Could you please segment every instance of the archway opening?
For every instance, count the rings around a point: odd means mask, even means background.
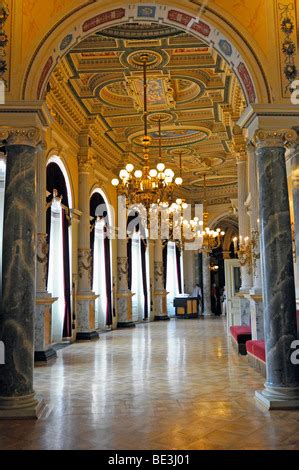
[[[96,189],[92,194],[90,200],[90,210],[91,226],[90,243],[92,262],[92,273],[91,280],[93,292],[98,296],[95,303],[95,325],[97,329],[104,330],[111,327],[113,323],[113,307],[112,284],[112,258],[111,227],[112,216],[106,196],[100,189]]]
[[[46,183],[47,191],[47,212],[46,216],[47,224],[47,232],[49,248],[49,257],[47,279],[47,290],[53,297],[57,299],[53,305],[52,311],[51,339],[53,343],[59,343],[64,339],[68,339],[72,337],[72,308],[71,285],[71,216],[70,212],[72,199],[70,189],[70,184],[68,179],[66,170],[60,158],[55,156],[49,159],[47,166],[47,179]]]
[[[138,212],[138,208],[134,207],[129,209],[127,223],[127,232],[128,238],[127,245],[128,267],[128,289],[133,293],[132,304],[132,317],[135,322],[147,321],[149,319],[151,299],[150,284],[150,270],[149,247],[148,230],[144,226],[141,213]]]

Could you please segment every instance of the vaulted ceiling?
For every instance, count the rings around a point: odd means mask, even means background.
[[[131,24],[111,28],[103,33],[90,36],[75,47],[57,67],[52,80],[51,94],[64,94],[68,102],[72,101],[74,128],[79,131],[84,119],[98,123],[98,138],[114,149],[118,157],[109,163],[115,174],[124,160],[129,160],[138,165],[142,162],[143,107],[142,67],[140,61],[142,51],[148,51],[150,62],[148,73],[148,92],[150,132],[152,139],[150,154],[153,165],[159,159],[157,118],[161,116],[162,130],[163,162],[179,172],[179,155],[182,154],[184,183],[183,194],[188,200],[199,201],[202,197],[203,175],[207,174],[209,203],[225,203],[236,196],[237,182],[236,161],[231,152],[232,138],[232,127],[244,110],[245,100],[237,79],[225,61],[212,49],[198,39],[169,27],[154,25]]]

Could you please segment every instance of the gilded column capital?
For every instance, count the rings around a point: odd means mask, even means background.
[[[298,137],[296,130],[291,129],[266,130],[260,129],[255,132],[254,141],[257,150],[265,148],[281,147],[285,147],[291,144],[295,143]]]
[[[79,156],[78,159],[78,165],[79,173],[89,173],[93,171],[92,159],[88,158],[83,158]]]
[[[39,129],[35,127],[8,127],[2,126],[0,129],[0,141],[4,144],[9,146],[14,145],[24,145],[32,147],[36,147],[41,141],[41,133]]]

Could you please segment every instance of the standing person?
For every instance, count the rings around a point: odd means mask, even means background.
[[[201,315],[202,310],[201,306],[202,298],[202,292],[201,288],[199,284],[196,284],[196,285],[193,290],[192,295],[193,298],[197,298],[197,300],[198,314]]]
[[[227,297],[226,286],[224,286],[222,295],[221,299],[222,303],[222,314],[225,315],[227,314]]]
[[[212,313],[217,314],[217,292],[216,285],[214,282],[211,287],[211,307]]]

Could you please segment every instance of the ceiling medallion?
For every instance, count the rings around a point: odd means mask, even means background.
[[[202,129],[196,128],[192,128],[185,126],[176,126],[173,124],[164,126],[162,133],[162,148],[186,147],[186,145],[196,144],[205,141],[209,135],[208,131]],[[139,130],[129,136],[130,142],[134,143],[135,145],[142,146],[142,134]],[[158,143],[159,137],[157,132],[154,128],[149,134],[152,139],[152,147],[158,147]]]
[[[178,157],[181,155],[183,156],[187,156],[191,155],[193,151],[191,150],[193,149],[185,147],[181,147],[179,148],[174,148],[169,150],[168,153],[168,154],[173,156]]]
[[[149,124],[158,125],[160,121],[163,124],[167,123],[172,122],[174,118],[172,114],[167,112],[162,112],[160,113],[151,113],[148,117]]]
[[[156,68],[157,67],[162,64],[163,60],[163,59],[162,55],[155,51],[149,50],[138,50],[140,51],[135,51],[128,55],[127,60],[128,64],[134,67],[134,68],[141,69],[143,68],[143,58],[145,54],[147,55],[148,59],[148,66],[147,64],[148,69]]]

